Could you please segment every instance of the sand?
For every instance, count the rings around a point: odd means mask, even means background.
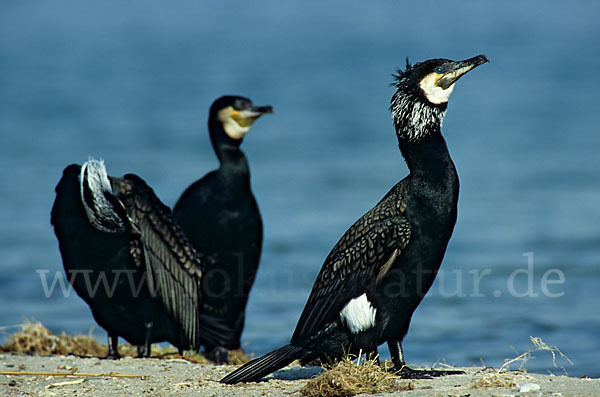
[[[194,364],[182,359],[140,359],[127,357],[120,360],[111,360],[70,356],[33,356],[14,354],[1,354],[0,359],[0,395],[74,396],[141,395],[152,395],[165,396],[173,394],[211,396],[301,396],[299,391],[309,379],[323,371],[318,367],[289,367],[281,370],[262,382],[236,385],[223,385],[217,381],[236,367],[205,364]],[[411,396],[456,396],[561,395],[600,395],[600,379],[583,379],[564,376],[544,375],[515,371],[499,374],[493,369],[474,368],[461,368],[467,374],[448,376],[431,380],[411,380],[414,390],[380,394],[384,396],[406,395]],[[8,370],[22,373],[40,372],[45,374],[31,375],[7,375]],[[70,372],[75,375],[63,376],[48,373],[66,374]],[[407,380],[399,380],[398,384],[406,385]],[[132,377],[122,377],[116,375],[128,375]]]

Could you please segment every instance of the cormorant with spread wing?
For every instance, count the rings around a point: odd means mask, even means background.
[[[56,198],[52,209],[51,220],[58,242],[66,274],[78,295],[88,304],[96,321],[109,333],[109,357],[118,358],[118,336],[139,347],[140,356],[149,356],[151,343],[167,341],[180,349],[198,348],[203,343],[219,344],[228,343],[232,336],[221,320],[203,315],[197,310],[203,300],[200,286],[204,273],[203,264],[192,245],[175,222],[170,209],[160,202],[151,188],[138,176],[131,174],[118,178],[108,176],[103,162],[91,159],[81,167],[74,164],[66,167],[56,189]]]
[[[413,313],[434,281],[456,222],[459,185],[458,176],[441,132],[441,126],[449,97],[457,80],[472,69],[488,61],[485,56],[481,55],[462,61],[432,59],[398,71],[396,78],[396,91],[391,100],[391,109],[400,149],[410,171],[409,175],[393,187],[378,204],[359,219],[342,237],[325,260],[293,335],[290,343],[246,364],[221,380],[225,383],[256,381],[297,359],[305,363],[318,358],[322,360],[337,359],[348,353],[357,354],[361,352],[376,353],[378,345],[387,342],[395,369],[405,377],[439,376],[448,373],[443,371],[418,371],[408,368],[405,364],[401,343],[407,331]]]
[[[215,101],[210,108],[208,124],[210,136],[214,150],[220,162],[219,168],[209,173],[186,189],[174,207],[174,216],[198,252],[202,255],[205,272],[203,283],[203,298],[200,310],[202,314],[223,318],[234,334],[231,343],[218,345],[210,344],[205,345],[205,354],[215,362],[228,362],[228,350],[240,348],[240,337],[243,329],[247,299],[259,264],[263,235],[262,221],[258,206],[251,189],[248,161],[239,147],[253,122],[262,115],[273,112],[272,106],[256,106],[247,98],[236,96],[223,96]]]

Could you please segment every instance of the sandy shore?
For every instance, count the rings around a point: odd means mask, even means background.
[[[124,358],[118,361],[70,356],[31,356],[11,354],[2,354],[0,360],[0,395],[76,396],[80,395],[93,396],[120,395],[170,395],[174,394],[212,396],[300,396],[300,390],[309,379],[322,371],[319,367],[289,367],[279,371],[263,382],[231,386],[221,384],[217,381],[235,367],[191,363],[182,359],[144,359]],[[583,379],[560,376],[532,374],[523,372],[511,372],[500,375],[489,369],[475,368],[462,368],[467,374],[448,376],[431,380],[411,380],[413,390],[394,393],[379,394],[383,396],[406,395],[413,396],[454,395],[487,396],[514,395],[600,395],[600,379]],[[6,375],[9,371],[34,373],[39,372],[45,374],[31,375]],[[52,373],[64,374],[75,371],[76,375],[60,376]],[[495,383],[498,387],[488,387]],[[410,381],[401,380],[405,384]]]

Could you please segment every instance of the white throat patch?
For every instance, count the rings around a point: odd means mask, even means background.
[[[419,85],[427,99],[433,104],[437,105],[448,102],[450,96],[454,88],[454,83],[446,89],[441,88],[435,84],[437,76],[437,73],[431,73],[426,76],[420,81]]]
[[[375,325],[376,311],[368,300],[366,294],[362,294],[362,295],[349,301],[340,313],[340,318],[348,327],[353,334],[361,332],[373,327]]]
[[[233,111],[233,107],[229,106],[219,111],[218,117],[222,124],[225,132],[230,138],[238,140],[243,138],[247,134],[250,129],[250,126],[243,127],[239,125],[237,121],[230,117],[230,116]]]

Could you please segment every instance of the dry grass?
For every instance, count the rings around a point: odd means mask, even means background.
[[[109,354],[107,345],[101,343],[91,336],[80,335],[68,336],[64,333],[56,335],[46,328],[39,322],[33,321],[19,325],[20,330],[10,336],[8,342],[0,347],[0,353],[15,353],[33,355],[47,355],[51,354],[105,357]],[[152,349],[152,356],[165,359],[180,358],[196,363],[206,364],[211,362],[200,353],[192,351],[185,352],[183,356],[179,355],[177,349],[169,345],[153,344]],[[250,361],[251,357],[241,349],[230,351],[230,362],[234,365],[240,365]],[[137,347],[129,344],[121,344],[118,351],[122,356],[137,357]]]
[[[235,350],[231,350],[229,353],[229,364],[232,365],[242,365],[252,360],[252,355],[250,354],[245,353],[243,349],[241,348],[240,348]]]
[[[414,384],[410,382],[397,382],[398,377],[388,372],[377,364],[376,360],[367,360],[362,363],[354,363],[351,357],[348,357],[329,367],[325,367],[325,372],[309,381],[299,392],[305,396],[309,397],[352,396],[360,394],[371,394],[414,389]]]
[[[533,347],[511,359],[507,359],[503,365],[497,370],[491,367],[485,368],[493,371],[493,373],[472,380],[468,388],[509,388],[514,387],[528,379],[521,373],[513,373],[516,371],[510,369],[511,364],[519,363],[519,369],[520,371],[528,360],[534,358],[532,353],[538,351],[549,351],[552,355],[552,361],[555,368],[561,368],[566,373],[565,367],[559,367],[556,360],[558,356],[563,357],[569,364],[573,364],[557,347],[548,345],[539,337],[530,337]]]
[[[0,352],[11,352],[34,355],[46,355],[51,354],[64,355],[69,354],[82,355],[89,355],[101,357],[106,356],[108,352],[107,346],[100,343],[90,336],[79,335],[73,336],[68,336],[64,334],[56,335],[51,332],[39,322],[29,322],[24,324],[20,325],[20,331],[10,336],[8,343],[4,345],[0,346]]]
[[[529,359],[534,358],[531,353],[538,351],[547,351],[551,353],[552,357],[553,367],[562,369],[566,373],[566,369],[563,367],[558,365],[556,360],[558,355],[565,360],[571,365],[573,365],[569,358],[565,355],[555,346],[551,346],[544,343],[542,339],[538,337],[533,337],[529,336],[533,346],[525,352],[510,360],[506,360],[504,364],[500,367],[499,372],[503,372],[510,369],[510,365],[516,363],[520,363],[519,369],[522,369],[524,365]]]
[[[510,388],[518,386],[515,380],[517,380],[517,376],[510,374],[502,374],[495,373],[483,376],[472,380],[471,384],[467,387],[472,389],[483,388]]]

